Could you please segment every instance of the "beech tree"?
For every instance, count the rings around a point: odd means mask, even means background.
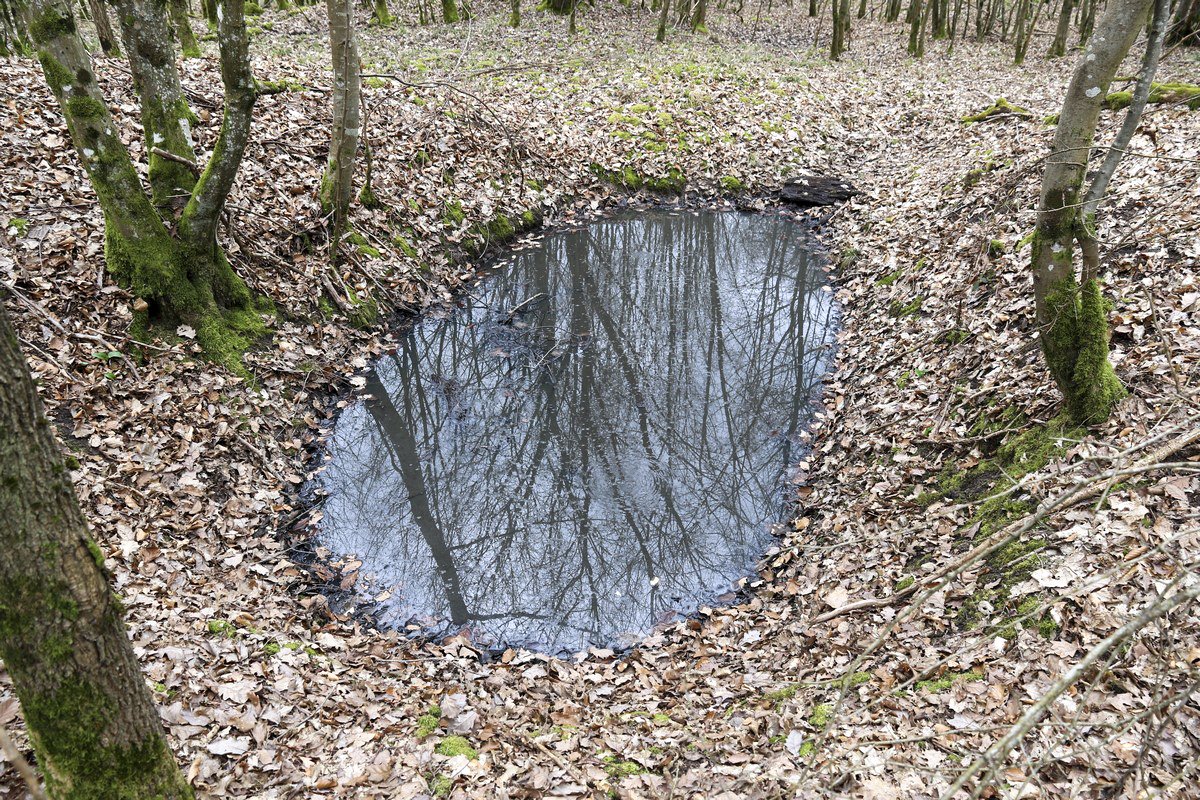
[[[1107,307],[1099,286],[1099,257],[1094,218],[1109,181],[1140,119],[1157,65],[1166,22],[1168,0],[1157,0],[1157,13],[1135,95],[1120,132],[1087,192],[1083,190],[1098,117],[1112,79],[1143,26],[1152,0],[1112,0],[1076,67],[1066,93],[1051,152],[1046,163],[1032,248],[1031,265],[1040,341],[1047,365],[1064,397],[1066,413],[1077,423],[1096,424],[1104,421],[1125,392],[1108,359],[1109,328]],[[1082,266],[1077,279],[1075,252],[1078,243],[1082,254]]]
[[[101,49],[105,55],[115,57],[120,55],[116,37],[112,28],[105,0],[88,0],[88,10],[91,15],[94,24]]]
[[[62,455],[58,449],[4,307],[0,303],[0,511],[5,523],[0,529],[0,654],[11,678],[50,798],[99,800],[178,799],[193,797],[167,744],[161,722],[126,634],[120,601],[112,591],[101,553],[90,537]]]
[[[192,325],[198,343],[216,361],[238,368],[246,334],[260,332],[264,326],[245,284],[233,271],[216,239],[218,220],[233,183],[247,143],[257,90],[250,69],[242,0],[217,0],[218,38],[225,103],[223,121],[210,159],[202,171],[197,164],[191,133],[195,119],[184,97],[169,32],[166,3],[155,0],[114,0],[139,104],[148,157],[149,195],[145,190],[94,76],[68,0],[31,0],[31,36],[47,81],[62,110],[73,146],[90,180],[105,217],[105,257],[107,270],[138,297],[135,324]]]

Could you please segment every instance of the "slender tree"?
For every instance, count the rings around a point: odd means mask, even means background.
[[[0,0],[0,56],[19,55],[27,55],[31,49],[31,41],[29,31],[29,7],[26,0]]]
[[[172,28],[180,45],[183,58],[199,58],[201,53],[190,24],[187,0],[168,0],[168,8]]]
[[[133,79],[142,106],[142,125],[149,157],[148,197],[95,78],[67,0],[32,0],[35,23],[31,31],[45,77],[63,112],[71,141],[95,191],[105,217],[106,269],[140,298],[138,315],[142,323],[193,326],[198,343],[216,360],[237,368],[245,342],[239,334],[263,328],[246,285],[233,271],[215,237],[220,213],[235,179],[247,141],[257,89],[250,70],[242,0],[217,0],[221,73],[225,91],[224,117],[211,157],[202,171],[197,166],[190,133],[194,118],[183,95],[167,27],[165,4],[154,0],[119,0],[115,3]]]
[[[322,207],[333,214],[333,260],[337,260],[339,240],[346,229],[346,221],[353,192],[353,174],[361,127],[361,69],[353,21],[353,0],[326,0],[333,72],[333,121],[328,162],[321,190]]]
[[[1200,0],[1179,0],[1168,34],[1168,43],[1173,44],[1196,46],[1200,46]]]
[[[1032,276],[1041,346],[1048,366],[1063,395],[1067,414],[1076,422],[1094,425],[1105,420],[1125,392],[1108,359],[1108,316],[1099,284],[1093,211],[1087,211],[1084,204],[1094,196],[1097,206],[1104,189],[1103,185],[1085,195],[1083,187],[1099,113],[1111,81],[1143,25],[1152,0],[1111,0],[1072,76],[1062,108],[1051,153],[1046,162],[1031,257]],[[1077,279],[1075,253],[1077,240],[1083,245],[1083,269]],[[1138,86],[1148,94],[1152,72],[1144,70]]]
[[[88,6],[94,24],[101,49],[106,56],[115,57],[120,56],[120,52],[108,12],[107,6],[103,0],[88,0]]]
[[[1048,55],[1053,58],[1064,56],[1066,52],[1066,44],[1069,31],[1071,18],[1074,7],[1073,0],[1061,0],[1062,3],[1054,37]]]
[[[846,41],[850,27],[850,0],[832,0],[831,4],[833,20],[831,46],[831,59],[838,60],[845,51],[847,45]]]
[[[19,700],[50,798],[84,800],[179,800],[193,797],[167,744],[161,723],[126,634],[120,601],[112,591],[100,551],[90,537],[63,458],[55,442],[5,309],[0,303],[0,513],[4,520],[0,553],[0,653]]]
[[[660,4],[658,25],[656,35],[656,41],[664,44],[666,36],[666,29],[670,4],[670,0],[660,0]]]

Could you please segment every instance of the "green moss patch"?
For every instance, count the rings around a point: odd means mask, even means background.
[[[444,756],[451,757],[462,755],[471,760],[478,758],[478,751],[470,745],[467,739],[461,736],[455,735],[445,737],[435,748],[436,753]]]
[[[1148,99],[1148,104],[1176,104],[1184,106],[1190,110],[1200,110],[1200,85],[1181,83],[1163,83],[1153,82]],[[1120,110],[1128,107],[1132,103],[1133,91],[1110,92],[1105,98],[1104,107],[1110,110]]]
[[[1011,117],[1032,118],[1032,114],[1029,110],[1011,103],[1002,97],[998,97],[992,105],[973,115],[966,116],[960,120],[966,125],[998,118]]]
[[[916,689],[933,693],[938,693],[946,690],[959,681],[981,681],[985,679],[981,671],[975,670],[956,673],[950,671],[937,679],[916,682]]]

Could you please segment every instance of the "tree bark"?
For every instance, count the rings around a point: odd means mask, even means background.
[[[460,21],[460,15],[455,0],[442,0],[442,14],[444,23],[456,23]]]
[[[88,5],[96,30],[99,43],[102,51],[106,56],[115,57],[120,55],[117,39],[113,30],[107,8],[104,0],[88,0]]]
[[[511,0],[511,12],[509,21],[509,25],[514,28],[519,28],[521,19],[520,4],[520,0]]]
[[[328,162],[322,185],[322,206],[333,213],[333,259],[336,263],[338,242],[346,229],[346,221],[353,192],[353,173],[361,125],[361,71],[353,24],[353,9],[351,0],[326,0],[334,80],[332,132]]]
[[[1082,282],[1075,279],[1075,241],[1089,222],[1082,211],[1083,185],[1100,110],[1116,71],[1141,29],[1152,0],[1111,0],[1097,31],[1078,63],[1067,90],[1050,157],[1043,175],[1040,202],[1033,242],[1031,265],[1040,341],[1048,367],[1064,397],[1066,411],[1076,423],[1097,424],[1105,420],[1125,392],[1108,361],[1108,318],[1096,276],[1085,274]]]
[[[696,0],[691,21],[692,32],[707,33],[706,22],[707,0]]]
[[[102,554],[90,537],[64,461],[56,445],[4,307],[0,303],[0,513],[5,521],[0,556],[0,653],[17,693],[49,795],[55,798],[126,799],[193,797],[167,744],[161,722],[126,635],[121,604],[111,589]]]
[[[198,58],[202,55],[190,24],[187,0],[168,0],[168,6],[170,17],[170,21],[180,45],[183,58]]]
[[[1073,0],[1062,0],[1062,4],[1054,38],[1048,54],[1051,58],[1063,57],[1066,52],[1066,44],[1072,13],[1074,9]]]
[[[1179,0],[1168,34],[1168,43],[1174,45],[1200,46],[1200,0]]]
[[[72,142],[105,214],[105,267],[122,284],[147,301],[148,310],[140,313],[140,322],[175,326],[181,322],[194,326],[197,341],[211,358],[234,369],[241,369],[240,355],[246,344],[239,334],[259,331],[263,325],[251,307],[250,292],[232,270],[216,241],[217,218],[234,180],[248,138],[256,87],[250,70],[242,0],[216,0],[219,13],[218,38],[226,99],[223,120],[212,156],[198,179],[187,166],[152,154],[150,164],[152,197],[165,201],[157,207],[147,195],[94,78],[67,0],[33,0],[34,15],[42,22],[33,33],[43,71],[63,113]],[[165,37],[157,42],[136,24],[140,19],[122,20],[135,83],[147,88],[141,95],[148,147],[164,148],[167,130],[177,148],[191,157],[190,112],[183,100],[170,42],[166,37],[165,8],[152,2],[135,9],[133,0],[122,0],[122,11],[135,10],[148,29],[158,30]],[[173,209],[160,210],[167,200],[178,200],[167,192],[180,193],[185,202],[172,235],[163,220],[175,221]],[[181,171],[155,169],[164,160]],[[163,119],[162,110],[173,109],[179,118]]]
[[[670,0],[660,0],[660,13],[656,35],[656,41],[664,44],[666,36],[666,29],[670,4]]]
[[[7,56],[19,56],[28,55],[31,51],[31,39],[29,31],[29,7],[26,0],[0,0],[0,57]]]

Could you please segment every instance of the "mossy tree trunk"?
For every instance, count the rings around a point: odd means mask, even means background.
[[[95,79],[67,0],[33,0],[34,22],[31,32],[46,79],[61,107],[74,148],[87,173],[106,218],[106,269],[147,303],[142,322],[174,326],[182,322],[194,326],[197,341],[212,359],[238,369],[245,344],[237,332],[262,328],[245,284],[234,274],[216,240],[218,216],[231,189],[248,139],[256,88],[250,69],[242,0],[218,0],[218,39],[225,100],[223,122],[206,168],[197,176],[191,137],[192,113],[184,101],[167,29],[165,4],[154,0],[119,0],[117,6],[135,85],[140,96],[149,162],[151,196],[147,196]]]
[[[63,458],[58,449],[4,307],[0,303],[0,512],[4,519],[0,552],[0,653],[19,700],[49,796],[93,800],[151,798],[170,800],[193,797],[164,738],[162,725],[126,634],[121,603],[111,590],[100,551],[90,537]]]
[[[1063,0],[1056,28],[1056,32],[1047,56],[1052,58],[1063,57],[1066,52],[1066,45],[1072,13],[1074,8],[1073,0]]]
[[[321,187],[322,208],[333,215],[333,261],[337,260],[338,244],[342,235],[346,230],[346,220],[353,195],[353,174],[361,127],[361,81],[360,64],[353,23],[353,0],[326,0],[333,73],[333,117],[328,161]]]
[[[660,4],[658,25],[656,35],[656,41],[660,43],[665,42],[668,17],[670,5],[670,0],[661,0]]]
[[[1095,244],[1093,221],[1085,211],[1083,186],[1101,105],[1118,67],[1141,29],[1152,0],[1111,0],[1096,33],[1077,64],[1066,93],[1050,157],[1046,161],[1033,244],[1031,264],[1039,337],[1047,365],[1064,397],[1066,411],[1076,423],[1097,424],[1104,421],[1125,392],[1108,361],[1108,316],[1094,265],[1086,251]],[[1085,242],[1085,267],[1076,278],[1075,241]]]
[[[29,29],[29,7],[25,0],[0,0],[0,57],[26,55],[32,50]]]
[[[832,60],[838,60],[845,51],[847,46],[847,38],[850,27],[850,0],[832,0],[831,5],[833,19],[832,24],[832,32],[830,56]]]
[[[202,55],[190,24],[187,0],[168,0],[168,4],[171,25],[178,41],[184,58],[198,58]]]
[[[88,0],[88,5],[96,30],[101,50],[106,56],[115,57],[120,55],[117,39],[114,33],[105,0]]]
[[[386,0],[374,0],[371,20],[374,24],[385,27],[392,24],[393,19],[387,6]]]
[[[514,28],[519,28],[521,20],[520,0],[511,0],[511,12],[509,21],[509,25]]]
[[[460,21],[460,16],[457,5],[455,0],[442,0],[442,17],[444,23],[456,23]]]
[[[707,32],[706,22],[707,4],[707,0],[696,0],[692,15],[691,26],[693,32],[703,33]]]

